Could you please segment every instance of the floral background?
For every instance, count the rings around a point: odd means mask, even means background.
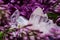
[[[60,0],[0,0],[0,40],[60,40]],[[15,16],[19,16],[17,15],[22,16],[28,20],[29,20],[31,14],[37,7],[41,7],[42,8],[44,13],[47,14],[49,19],[53,20],[54,24],[55,22],[58,27],[58,28],[59,29],[55,28],[52,29],[50,34],[46,35],[42,35],[41,36],[42,32],[40,32],[37,30],[31,30],[25,29],[26,26],[31,26],[31,24],[24,26],[24,28],[18,28],[11,29],[10,30],[11,26],[10,24],[12,19],[16,17]],[[18,10],[17,13],[19,13],[13,17],[12,16],[16,10]],[[14,19],[12,22],[16,23],[15,22]],[[20,31],[23,30],[22,32]],[[12,18],[11,19],[11,17],[12,17]],[[26,31],[27,30],[29,31]],[[33,36],[34,36],[34,37],[33,38]]]

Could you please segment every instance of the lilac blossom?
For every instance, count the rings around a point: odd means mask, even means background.
[[[0,39],[1,37],[1,36],[3,33],[2,40],[60,40],[60,1],[58,0],[0,0]],[[49,17],[48,19],[47,13],[50,13],[48,12],[53,12],[54,14],[58,14],[58,18],[57,16],[55,23],[53,21],[53,19],[52,21]],[[2,34],[1,33],[2,31]]]

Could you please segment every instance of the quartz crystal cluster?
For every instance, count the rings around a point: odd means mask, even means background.
[[[59,33],[55,34],[55,32],[60,31],[60,28],[58,28],[58,26],[55,23],[53,23],[53,21],[51,19],[48,19],[48,16],[47,16],[48,15],[43,13],[43,10],[40,7],[38,7],[32,13],[29,20],[28,20],[22,16],[17,15],[17,14],[20,14],[18,13],[19,11],[17,10],[13,13],[13,15],[11,16],[11,18],[14,17],[13,19],[10,20],[15,20],[11,22],[12,24],[11,24],[11,28],[10,29],[12,28],[12,29],[15,29],[16,30],[16,29],[20,29],[18,31],[10,33],[11,35],[13,35],[13,37],[20,36],[20,38],[21,40],[23,39],[23,40],[28,40],[31,39],[31,40],[35,40],[35,35],[34,34],[36,34],[38,36],[38,38],[36,37],[36,40],[42,40],[41,37],[43,38],[43,40],[51,40],[49,39],[50,38],[50,36],[54,36],[58,34],[60,35],[60,32]],[[31,36],[29,36],[29,38],[28,37],[27,35],[31,35]],[[45,36],[48,38],[44,39]],[[54,39],[54,37],[51,37],[52,39]],[[16,25],[15,25],[15,22],[16,22]],[[23,38],[21,39],[21,37]],[[29,33],[29,34],[26,33]],[[30,25],[30,24],[32,24]],[[17,13],[17,14],[16,13]],[[15,19],[14,19],[15,18]],[[53,32],[54,32],[54,33]],[[22,35],[23,35],[23,36]],[[34,36],[33,35],[34,35]],[[16,39],[17,40],[17,39]]]

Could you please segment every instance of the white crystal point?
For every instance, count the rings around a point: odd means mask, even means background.
[[[18,18],[20,13],[19,10],[17,10],[12,14],[11,18]]]
[[[35,9],[32,14],[43,16],[43,14],[44,14],[42,9],[39,7]]]
[[[47,21],[48,18],[46,14],[44,14],[42,9],[39,7],[35,9],[31,15],[29,21],[29,23],[36,24],[40,23],[42,21]]]

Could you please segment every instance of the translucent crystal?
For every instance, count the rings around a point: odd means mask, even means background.
[[[12,14],[11,18],[11,22],[14,23],[16,22],[16,20],[19,16],[19,11],[17,10]]]
[[[49,33],[49,30],[53,27],[54,27],[55,24],[54,24],[52,20],[48,19],[48,18],[47,14],[44,14],[42,9],[39,7],[35,9],[31,15],[29,20],[29,24],[30,23],[34,25],[30,27],[26,27],[32,30],[39,30],[43,32],[45,35],[45,33]]]
[[[42,9],[38,7],[38,9],[37,7],[35,11],[34,9],[34,11],[31,15],[29,21],[29,23],[35,24],[39,24],[40,22],[45,21],[45,23],[48,19],[48,18],[46,14],[44,14]]]
[[[26,25],[27,25],[28,20],[23,17],[18,14],[20,14],[19,10],[17,10],[12,14],[11,19],[11,28],[17,28],[22,27]]]
[[[12,28],[16,28],[17,22],[16,21],[19,16],[19,12],[20,14],[19,10],[17,10],[12,14],[11,19],[11,23],[10,24]]]

